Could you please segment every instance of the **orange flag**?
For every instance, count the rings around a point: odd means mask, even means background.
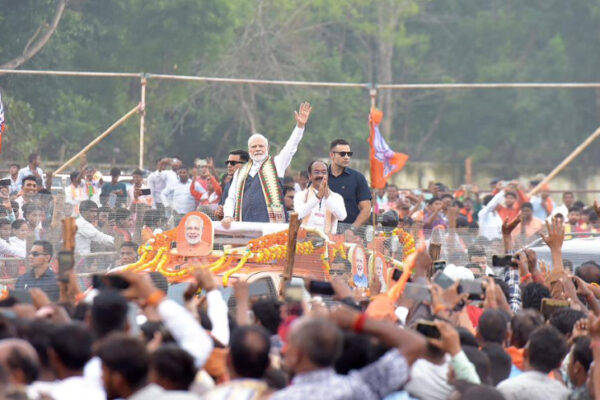
[[[372,107],[369,118],[370,132],[369,142],[370,146],[370,162],[371,184],[372,188],[379,189],[384,188],[387,181],[391,175],[401,170],[404,166],[409,157],[407,154],[395,152],[390,148],[381,134],[379,128],[383,115],[382,111]]]

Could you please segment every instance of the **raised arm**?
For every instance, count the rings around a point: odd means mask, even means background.
[[[299,111],[294,111],[295,115],[296,125],[290,137],[278,155],[273,158],[277,169],[277,173],[279,177],[283,177],[285,171],[290,164],[293,157],[303,136],[305,125],[309,118],[312,108],[308,102],[305,102],[300,105]]]

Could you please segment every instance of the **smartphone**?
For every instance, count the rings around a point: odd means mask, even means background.
[[[543,298],[542,301],[540,311],[546,320],[554,313],[560,309],[569,307],[569,302],[565,300],[557,300],[549,298]]]
[[[73,270],[74,266],[74,255],[72,251],[61,250],[58,254],[58,280],[67,283],[69,280],[69,272]]]
[[[454,281],[449,277],[447,275],[440,271],[436,276],[434,276],[433,282],[439,286],[443,289],[446,289],[454,284]]]
[[[315,294],[331,296],[335,293],[332,286],[330,282],[324,281],[317,281],[311,280],[309,284],[309,291],[311,294]]]
[[[400,269],[396,268],[394,268],[391,278],[394,281],[398,281],[400,278],[402,274],[402,271]]]
[[[151,193],[151,189],[147,188],[149,189],[141,189],[140,191],[140,195],[145,196],[150,195]]]
[[[32,304],[33,302],[31,295],[29,291],[25,289],[10,289],[9,292],[9,297],[16,299],[19,303]]]
[[[443,271],[445,268],[447,264],[446,260],[437,260],[433,262],[433,266],[434,272],[441,271]]]
[[[9,178],[5,178],[7,179],[0,179],[0,186],[10,186],[11,184],[11,179]]]
[[[404,294],[403,292],[403,297],[411,299],[417,302],[421,302],[425,301],[427,302],[431,302],[431,293],[427,285],[419,284],[408,282],[405,287]]]
[[[441,338],[441,335],[437,327],[433,321],[423,320],[418,320],[416,326],[416,331],[422,334],[426,337],[437,339]]]
[[[493,255],[492,258],[492,266],[495,267],[510,267],[513,256],[511,255]]]
[[[92,277],[92,287],[100,290],[105,289],[109,289],[122,290],[127,289],[130,285],[128,281],[121,276],[116,274],[94,274]]]
[[[473,280],[461,280],[458,289],[460,293],[468,293],[469,295],[468,300],[483,300],[484,297],[483,282],[481,279],[475,279]]]
[[[302,287],[298,286],[290,286],[285,289],[284,294],[284,298],[286,302],[291,303],[301,303],[303,298],[303,296]]]

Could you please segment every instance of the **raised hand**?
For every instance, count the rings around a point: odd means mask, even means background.
[[[564,227],[562,223],[558,223],[556,220],[552,220],[551,224],[546,221],[547,232],[548,230],[548,235],[540,234],[541,237],[551,250],[561,250],[565,235]]]
[[[299,128],[304,128],[304,127],[308,120],[311,112],[312,108],[308,102],[303,102],[300,106],[298,111],[294,111],[296,121]]]
[[[502,234],[505,235],[510,235],[512,232],[521,221],[521,214],[518,214],[513,220],[509,222],[509,219],[507,218],[503,221],[502,226]]]

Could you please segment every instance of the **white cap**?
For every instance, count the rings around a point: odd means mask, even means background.
[[[457,266],[453,264],[448,264],[443,271],[443,273],[453,280],[474,280],[474,274],[468,269],[464,267]]]

